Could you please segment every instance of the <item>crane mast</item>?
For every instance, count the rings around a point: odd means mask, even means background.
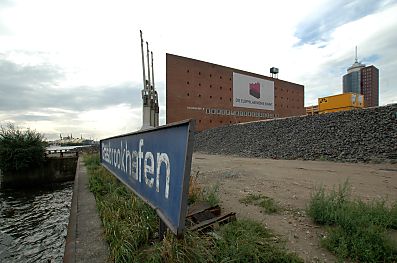
[[[142,100],[143,102],[143,118],[142,129],[146,129],[152,127],[157,127],[159,124],[159,114],[158,95],[155,89],[153,56],[153,52],[150,52],[148,42],[146,42],[147,69],[148,74],[146,79],[145,67],[144,42],[141,29],[140,31],[141,45],[142,60],[143,80]],[[149,59],[151,54],[151,60]]]

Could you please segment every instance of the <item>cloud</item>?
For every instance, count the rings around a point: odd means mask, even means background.
[[[79,137],[82,132],[85,137],[100,138],[136,130],[141,126],[141,85],[131,82],[125,82],[113,85],[96,87],[84,86],[65,87],[63,83],[64,75],[62,71],[55,66],[47,64],[29,65],[21,65],[0,56],[0,124],[12,121],[23,128],[28,127],[43,132],[48,139],[54,139],[59,137],[59,133],[72,133]],[[165,100],[164,95],[161,91],[160,99]],[[159,83],[159,87],[164,87],[164,83]]]
[[[323,6],[319,9],[313,10],[313,13],[309,14],[303,21],[298,24],[295,36],[300,40],[296,45],[309,44],[320,44],[323,48],[325,41],[329,40],[332,33],[336,28],[347,23],[357,20],[374,13],[396,2],[395,0],[390,1],[386,0],[330,0],[325,2]]]
[[[54,107],[79,111],[101,108],[124,103],[137,108],[140,104],[140,86],[129,83],[122,83],[117,85],[102,87],[92,87],[86,86],[61,88],[59,83],[63,77],[62,72],[56,67],[49,65],[41,65],[27,66],[19,65],[3,59],[0,63],[0,111],[9,111],[13,110],[17,111],[24,110],[28,111]]]

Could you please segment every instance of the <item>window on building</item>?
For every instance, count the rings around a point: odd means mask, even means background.
[[[210,99],[212,99],[212,95],[210,95]]]
[[[189,81],[187,81],[187,85],[189,85]]]
[[[191,94],[187,93],[187,97],[188,96]]]

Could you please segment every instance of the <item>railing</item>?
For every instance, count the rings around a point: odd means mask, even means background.
[[[79,152],[75,149],[58,149],[56,150],[48,150],[45,152],[45,156],[49,158],[54,158],[73,157],[77,157],[79,156]]]

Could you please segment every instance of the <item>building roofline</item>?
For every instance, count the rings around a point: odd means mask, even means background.
[[[242,70],[222,65],[204,61],[187,57],[182,56],[169,53],[166,53],[166,56],[171,56],[178,57],[184,59],[192,60],[198,62],[209,64],[215,66],[226,68],[233,71],[237,71],[242,73],[246,73],[251,75],[255,75],[261,78],[264,78],[270,80],[274,80],[281,81],[286,83],[290,83],[296,85],[304,87],[304,85],[276,78],[274,78],[267,76],[255,73]]]

